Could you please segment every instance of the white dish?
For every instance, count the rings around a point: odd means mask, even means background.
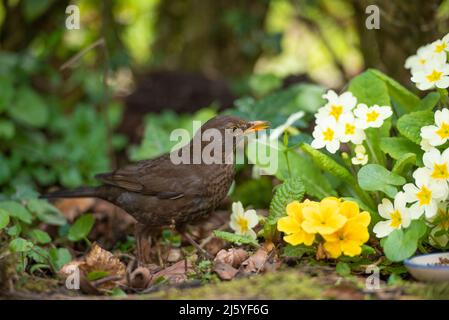
[[[445,265],[438,265],[441,258],[449,259],[449,252],[444,253],[439,253],[427,254],[415,256],[411,258],[404,261],[404,264],[408,270],[414,278],[421,281],[432,282],[449,281],[449,264]]]

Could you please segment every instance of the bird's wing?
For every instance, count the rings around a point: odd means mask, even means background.
[[[176,199],[184,196],[184,192],[190,188],[203,188],[202,181],[196,173],[196,171],[181,165],[173,165],[167,156],[163,156],[152,160],[146,160],[127,165],[110,173],[97,174],[96,178],[106,184],[120,187],[129,191],[155,196],[161,199]]]

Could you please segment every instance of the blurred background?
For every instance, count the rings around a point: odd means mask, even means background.
[[[301,109],[311,112],[320,106],[323,88],[343,89],[350,78],[367,68],[378,68],[405,85],[410,87],[410,76],[403,66],[406,58],[420,46],[446,34],[449,17],[449,1],[425,0],[408,1],[322,0],[99,0],[1,0],[0,7],[0,197],[23,198],[54,186],[69,188],[92,182],[93,173],[106,171],[123,163],[156,156],[170,149],[169,132],[178,127],[190,128],[192,119],[205,120],[226,109],[251,118],[255,107],[261,108],[274,124],[281,123],[294,111]],[[380,30],[369,30],[365,27],[366,7],[375,3],[380,9]],[[66,7],[71,4],[78,6],[80,14],[80,30],[69,30],[65,27]],[[270,199],[262,196],[271,193],[271,181],[266,183],[262,180],[257,183],[257,189],[266,188],[259,199],[252,199],[252,205],[264,207]],[[244,192],[255,194],[247,185]]]

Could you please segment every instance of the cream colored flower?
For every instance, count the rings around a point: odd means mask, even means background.
[[[445,88],[449,87],[449,64],[445,63],[441,63],[438,59],[434,59],[425,64],[424,69],[420,70],[413,73],[411,79],[416,85],[418,89],[423,90],[428,90],[434,88]]]
[[[446,182],[449,178],[449,149],[446,149],[442,154],[437,148],[433,148],[423,154],[423,162],[425,166],[430,172],[430,178],[438,182],[442,183],[446,185]]]
[[[435,54],[431,45],[427,45],[423,46],[418,49],[416,54],[411,56],[406,60],[405,64],[405,68],[407,69],[411,69],[412,74],[413,73],[424,69],[424,67],[430,60],[435,59],[441,59],[443,63],[444,61],[445,63],[445,56],[440,54]]]
[[[316,149],[320,149],[325,147],[330,153],[335,153],[340,147],[340,139],[336,121],[333,117],[330,117],[325,120],[317,124],[312,134],[314,139],[311,144],[312,147]]]
[[[319,123],[326,120],[328,117],[332,117],[338,122],[343,114],[349,113],[356,106],[357,100],[351,92],[346,92],[338,96],[333,90],[329,90],[326,94],[322,95],[324,99],[328,100],[327,104],[323,107],[319,109],[316,115],[316,122]]]
[[[436,183],[430,177],[431,171],[426,168],[418,168],[413,174],[413,178],[415,179],[415,183],[409,183],[403,186],[407,202],[414,204],[409,208],[411,219],[417,219],[421,217],[424,212],[427,219],[436,215],[439,202],[447,197],[448,193],[446,184]]]
[[[364,165],[368,163],[368,155],[366,154],[366,150],[364,146],[360,144],[361,145],[357,145],[354,150],[356,154],[351,160],[352,164],[357,165]]]
[[[410,220],[409,211],[406,205],[406,200],[404,192],[398,192],[395,197],[394,202],[394,207],[389,199],[384,198],[381,204],[378,205],[378,211],[381,217],[382,217],[388,220],[384,221],[380,221],[374,226],[373,231],[379,239],[387,236],[393,231],[397,229],[403,228],[407,228],[410,224]]]
[[[377,128],[381,127],[384,121],[392,115],[391,107],[387,106],[382,106],[374,105],[369,107],[365,104],[359,104],[354,111],[356,117],[356,123],[358,127],[362,129],[372,128]]]
[[[230,227],[234,230],[236,234],[248,236],[253,239],[258,238],[253,228],[258,224],[259,220],[256,211],[252,209],[245,211],[241,202],[234,202],[232,205],[232,213],[230,219]]]
[[[430,47],[433,53],[438,54],[444,54],[447,52],[449,52],[449,33],[441,39],[437,40],[430,44]]]
[[[347,114],[343,114],[340,118],[340,122],[339,120],[338,126],[340,141],[344,143],[351,142],[355,144],[361,144],[366,138],[364,130],[357,127],[356,124],[355,119],[351,112]]]
[[[434,116],[436,125],[425,126],[421,128],[421,135],[422,139],[426,140],[431,146],[439,146],[447,142],[449,138],[449,111],[446,107],[444,109],[436,111]]]

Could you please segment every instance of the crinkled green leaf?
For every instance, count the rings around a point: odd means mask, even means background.
[[[29,87],[21,87],[17,92],[14,101],[14,105],[7,110],[10,116],[15,120],[30,126],[35,127],[43,127],[47,122],[49,114],[48,109],[45,103],[40,96],[36,93]]]
[[[256,246],[258,246],[258,242],[255,240],[247,236],[234,234],[234,233],[227,232],[225,231],[215,230],[214,233],[215,236],[229,242],[237,244],[250,244]]]
[[[372,72],[372,70],[368,70],[359,75],[352,79],[349,85],[349,90],[357,99],[359,103],[364,103],[370,106],[375,104],[383,106],[386,105],[388,106],[391,105],[387,87],[386,83]]]
[[[418,158],[422,158],[423,152],[420,147],[408,139],[403,137],[384,137],[380,139],[380,146],[381,150],[392,157],[392,158],[397,160],[404,156],[405,154],[412,153],[416,154]]]
[[[32,216],[30,212],[23,206],[17,202],[13,201],[1,201],[0,204],[0,209],[2,209],[6,211],[10,216],[18,219],[28,224],[31,224],[32,220]]]
[[[304,254],[309,253],[314,253],[314,249],[313,248],[301,245],[294,246],[289,244],[287,244],[284,248],[282,252],[282,255],[286,257],[295,258],[301,258]]]
[[[353,184],[355,181],[354,177],[351,174],[347,169],[325,154],[313,148],[307,144],[303,144],[301,147],[302,150],[309,155],[317,166],[326,172],[328,172],[334,176],[344,181],[349,184]]]
[[[270,224],[276,224],[279,218],[286,215],[285,209],[287,205],[291,202],[295,200],[301,202],[304,196],[305,188],[302,179],[298,177],[296,177],[285,180],[283,184],[277,187],[276,191],[270,204],[269,217],[268,215],[267,222]]]
[[[69,251],[65,248],[50,248],[48,252],[49,252],[50,261],[57,271],[59,271],[62,267],[63,266],[68,263],[72,260],[72,257]]]
[[[33,244],[33,243],[29,241],[22,238],[18,238],[14,239],[10,242],[9,247],[12,252],[26,252],[32,249],[34,245]]]
[[[431,125],[434,124],[434,113],[431,111],[418,111],[406,114],[399,118],[397,122],[397,128],[402,135],[410,140],[415,143],[419,145],[421,141],[420,133],[423,126]]]
[[[68,239],[72,241],[78,241],[83,239],[87,237],[91,230],[94,224],[94,216],[91,214],[85,214],[81,216],[80,216],[70,228],[68,234]]]
[[[392,261],[402,261],[412,256],[416,252],[418,244],[419,239],[426,233],[427,228],[424,222],[420,220],[414,220],[406,230],[400,229],[396,230],[389,234],[387,238],[383,242],[383,246],[384,252],[387,258]]]
[[[51,242],[51,238],[48,234],[47,232],[38,229],[34,229],[29,232],[29,237],[37,243],[42,244],[46,244]]]
[[[3,209],[0,209],[0,230],[3,229],[9,224],[10,220],[9,215],[7,211]]]
[[[350,275],[351,273],[351,269],[349,265],[346,263],[341,261],[337,263],[336,268],[336,273],[342,277],[346,277]]]
[[[360,169],[358,173],[358,182],[361,188],[368,191],[381,191],[390,197],[394,197],[397,192],[397,188],[395,186],[403,185],[406,181],[403,177],[389,171],[382,166],[375,164],[368,164]]]
[[[437,92],[430,92],[420,101],[417,112],[418,111],[424,111],[426,110],[431,111],[436,106],[440,99],[440,94]]]
[[[396,161],[393,167],[392,172],[396,174],[401,175],[405,174],[412,166],[416,165],[416,154],[410,153],[406,153]]]
[[[378,70],[370,69],[366,72],[369,72],[385,82],[387,86],[389,95],[394,102],[399,105],[402,109],[410,112],[417,109],[420,103],[419,97],[414,94],[407,89],[396,81]],[[368,87],[367,90],[371,90]]]

